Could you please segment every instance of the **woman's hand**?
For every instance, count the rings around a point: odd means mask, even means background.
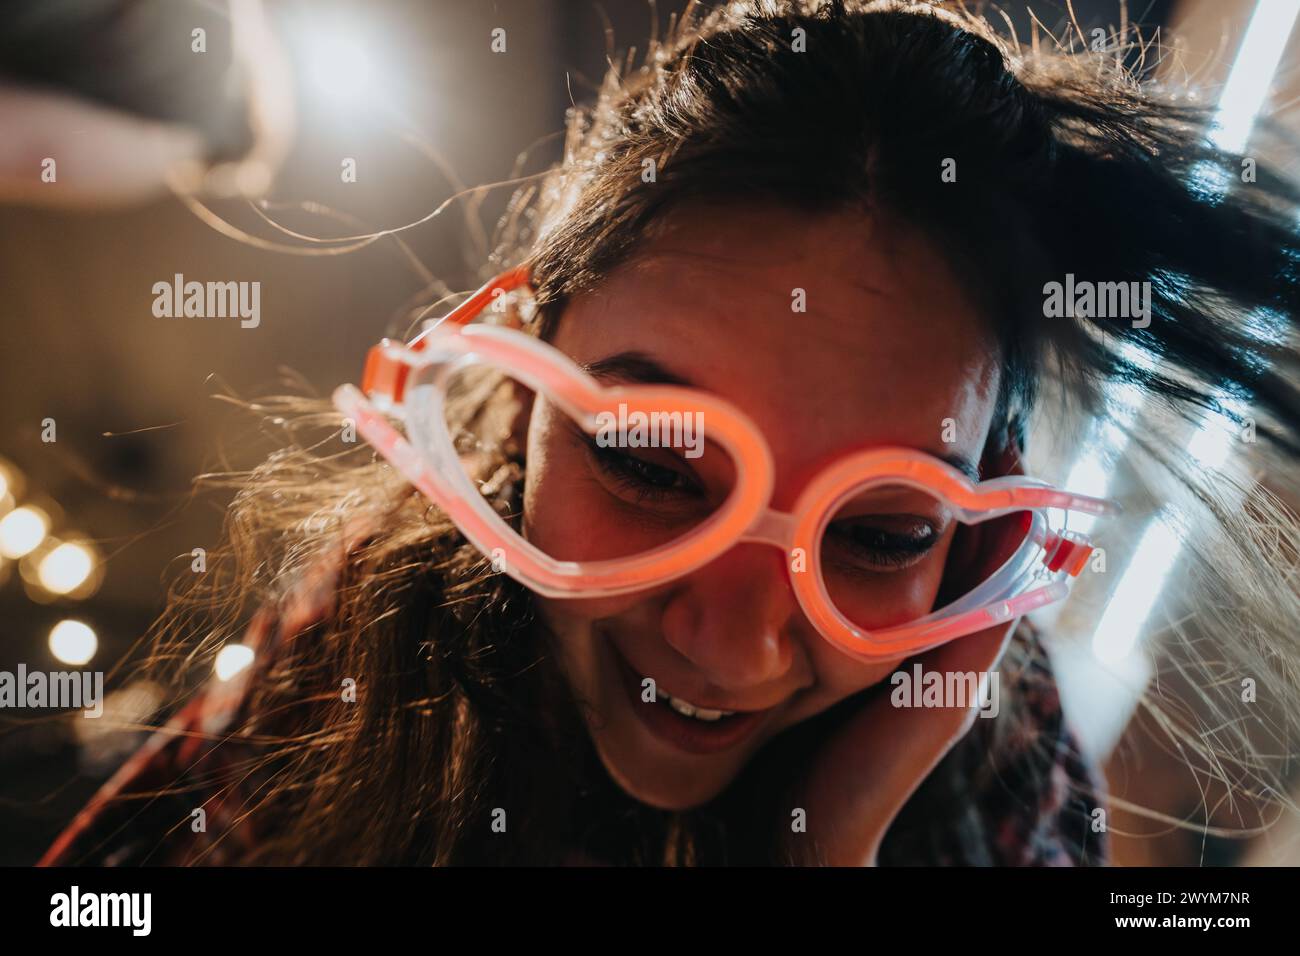
[[[806,833],[789,835],[795,857],[827,865],[874,866],[885,833],[905,804],[942,759],[971,729],[981,706],[978,698],[961,707],[894,707],[889,688],[880,687],[861,711],[851,716],[819,750],[796,794],[796,806],[806,810]],[[924,673],[975,673],[983,683],[985,675],[997,668],[1017,624],[1018,618],[947,643],[918,658]],[[1005,557],[1007,543],[990,541],[982,535],[995,533],[990,525],[984,525],[970,562],[983,570],[973,571],[973,580],[986,578]],[[1024,475],[1015,441],[1009,441],[981,464],[985,475]]]
[[[806,811],[806,833],[791,833],[789,842],[798,857],[827,865],[874,866],[884,834],[909,798],[951,748],[971,729],[978,712],[979,700],[968,702],[970,706],[903,708],[893,706],[888,688],[881,688],[861,711],[853,715],[815,755],[809,773],[796,793],[796,805]],[[950,642],[919,658],[924,671],[986,673],[995,669],[1006,648],[1016,622],[1012,621]]]

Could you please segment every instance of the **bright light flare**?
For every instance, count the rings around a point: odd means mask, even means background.
[[[223,682],[229,681],[252,664],[255,656],[253,649],[245,645],[235,643],[224,646],[218,653],[215,660],[214,668],[217,678]]]
[[[90,578],[95,566],[95,557],[87,546],[77,543],[62,543],[52,550],[40,562],[37,572],[38,579],[42,587],[55,595],[66,595],[80,587]]]
[[[49,517],[37,507],[24,506],[15,509],[0,519],[0,556],[14,559],[23,557],[38,547],[46,537],[49,529]]]
[[[4,499],[9,497],[16,498],[20,497],[22,491],[23,481],[21,473],[10,463],[6,459],[0,458],[0,511],[4,508]]]
[[[1295,22],[1300,12],[1300,0],[1259,0],[1252,15],[1229,76],[1219,100],[1214,127],[1210,134],[1211,141],[1220,148],[1233,152],[1240,152],[1245,148],[1257,117],[1265,101]]]
[[[354,34],[336,26],[316,26],[309,27],[303,43],[306,76],[316,90],[331,101],[352,104],[368,99],[375,89],[375,77],[371,56]]]
[[[94,630],[81,621],[66,619],[53,626],[49,636],[49,647],[55,658],[63,663],[74,666],[82,666],[89,662],[96,653],[98,640]]]
[[[1182,541],[1171,517],[1163,511],[1153,519],[1145,530],[1126,571],[1110,600],[1093,636],[1092,649],[1098,660],[1112,664],[1122,663],[1136,647],[1146,624],[1182,549]]]

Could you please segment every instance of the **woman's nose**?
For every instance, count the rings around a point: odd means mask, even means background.
[[[662,626],[666,642],[708,676],[710,682],[722,688],[735,689],[761,686],[783,677],[791,666],[793,651],[788,624],[800,612],[788,580],[782,551],[763,545],[742,543],[678,583],[664,608]]]

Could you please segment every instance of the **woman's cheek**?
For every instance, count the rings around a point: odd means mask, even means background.
[[[530,469],[525,486],[523,510],[523,536],[551,558],[563,561],[589,561],[613,557],[618,555],[616,531],[611,525],[609,514],[599,507],[598,492],[589,476],[581,470],[582,463],[562,453],[546,458],[547,465],[534,471]]]
[[[935,562],[936,571],[926,567],[895,573],[866,585],[856,579],[846,576],[828,575],[826,579],[830,599],[840,613],[856,626],[866,630],[882,629],[907,623],[925,615],[931,610],[942,579],[942,562]]]
[[[570,481],[567,494],[548,480],[547,468],[539,468],[536,473],[530,471],[524,497],[523,536],[545,554],[559,560],[583,560],[601,545],[593,536],[598,533],[599,524],[593,525],[593,516],[579,494],[575,494]],[[645,599],[643,593],[604,598],[536,598],[547,622],[553,629],[563,632],[593,621],[621,614]]]
[[[906,658],[883,661],[863,661],[849,656],[825,641],[819,641],[808,650],[813,668],[817,675],[818,699],[812,702],[819,711],[827,708],[851,696],[888,679]]]
[[[809,652],[820,692],[817,706],[822,709],[886,680],[906,661],[906,657],[883,661],[864,661],[847,654],[819,637],[810,643]],[[912,620],[930,613],[943,581],[947,550],[946,543],[942,550],[931,557],[915,574],[899,579],[889,596],[878,596],[876,600],[861,602],[856,610],[865,619],[902,621]]]

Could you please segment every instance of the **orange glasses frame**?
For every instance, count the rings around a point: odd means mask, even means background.
[[[528,268],[521,266],[500,274],[406,345],[385,338],[368,353],[361,389],[344,385],[335,392],[334,402],[378,452],[442,509],[482,554],[499,558],[506,573],[534,591],[554,598],[604,597],[649,589],[690,573],[742,542],[760,542],[805,557],[806,571],[789,570],[790,583],[804,613],[823,637],[847,654],[866,660],[892,659],[916,653],[1062,600],[1093,550],[1086,536],[1051,528],[1050,509],[1104,516],[1118,512],[1114,503],[1060,490],[1029,477],[1009,476],[973,484],[955,468],[927,453],[903,447],[878,448],[850,454],[821,471],[804,489],[790,513],[770,509],[775,463],[765,439],[748,416],[723,400],[699,390],[665,385],[604,386],[551,345],[515,328],[468,324],[500,295],[528,286]],[[498,515],[462,469],[443,420],[443,369],[479,363],[503,369],[552,401],[594,435],[598,415],[622,403],[632,412],[705,413],[711,439],[726,449],[736,466],[737,483],[717,513],[676,541],[633,557],[589,562],[558,561],[537,549]],[[838,505],[865,486],[885,482],[913,486],[947,503],[969,525],[1016,512],[1029,512],[1029,529],[1021,547],[990,578],[953,604],[906,624],[868,631],[850,622],[831,602],[822,574],[819,541]],[[405,419],[409,440],[390,424],[385,413]]]

